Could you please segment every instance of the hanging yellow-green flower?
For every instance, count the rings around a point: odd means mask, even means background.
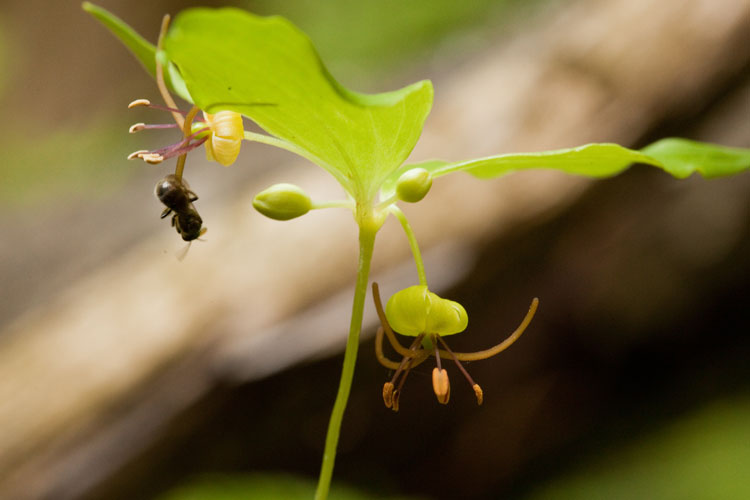
[[[158,164],[170,158],[185,154],[204,144],[206,148],[206,156],[208,160],[217,162],[225,166],[231,165],[239,155],[241,143],[244,136],[244,129],[241,114],[231,111],[220,111],[214,114],[203,113],[204,120],[192,120],[189,134],[185,135],[180,141],[164,147],[153,150],[141,150],[130,154],[129,159],[139,158],[151,164]],[[142,106],[170,112],[184,118],[174,123],[160,124],[137,123],[130,127],[130,133],[148,129],[183,128],[185,119],[188,114],[176,108],[152,104],[148,99],[137,99],[129,104],[129,108]]]
[[[383,397],[385,405],[398,412],[401,391],[410,370],[423,362],[430,356],[435,356],[436,364],[432,374],[433,390],[440,404],[447,404],[450,397],[450,385],[447,372],[442,366],[441,359],[452,359],[474,390],[478,405],[483,403],[483,391],[467,372],[460,362],[486,359],[500,353],[517,340],[527,327],[534,315],[538,305],[538,299],[534,298],[526,316],[517,329],[504,341],[489,349],[470,353],[456,353],[449,348],[443,337],[464,331],[468,324],[468,316],[462,305],[454,301],[443,299],[423,285],[416,285],[397,292],[389,300],[384,311],[380,298],[377,283],[373,283],[373,294],[377,311],[381,321],[376,338],[376,355],[379,362],[385,367],[396,370],[391,380],[383,385]],[[383,354],[383,338],[384,332],[394,350],[402,356],[401,362],[392,361]],[[416,338],[408,348],[400,344],[393,331]]]

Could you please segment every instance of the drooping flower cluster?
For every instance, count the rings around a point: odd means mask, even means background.
[[[129,108],[142,106],[165,111],[184,117],[183,120],[167,124],[153,124],[137,123],[130,127],[129,132],[134,133],[142,130],[153,129],[183,128],[189,116],[191,120],[189,132],[179,141],[170,145],[154,150],[140,150],[129,155],[129,159],[139,158],[148,163],[157,164],[167,159],[187,153],[205,143],[206,149],[206,156],[208,160],[217,162],[225,166],[231,165],[238,157],[244,134],[242,116],[238,113],[231,111],[220,111],[214,114],[203,113],[203,120],[196,120],[188,114],[176,108],[152,104],[148,99],[137,99],[129,104]]]
[[[453,352],[442,337],[464,331],[468,324],[468,316],[462,305],[457,302],[442,298],[432,292],[424,285],[416,285],[397,292],[389,300],[384,311],[377,283],[373,283],[373,296],[381,324],[376,336],[376,356],[383,366],[396,370],[391,380],[383,385],[383,397],[386,407],[398,411],[401,392],[410,370],[434,355],[437,364],[432,373],[433,390],[440,404],[447,404],[450,397],[450,385],[447,371],[442,367],[441,358],[453,360],[474,391],[479,406],[483,401],[483,390],[472,378],[461,362],[486,359],[502,352],[518,339],[533,318],[538,305],[538,299],[533,299],[527,315],[516,330],[504,341],[489,349],[470,353]],[[384,332],[394,350],[402,356],[401,362],[392,361],[383,354],[383,338]],[[394,334],[394,330],[403,335],[416,337],[408,348],[401,345]]]

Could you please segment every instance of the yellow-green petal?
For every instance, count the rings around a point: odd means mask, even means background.
[[[468,322],[468,316],[464,308],[457,302],[442,298],[431,292],[423,285],[416,285],[397,292],[391,297],[386,306],[386,316],[393,330],[403,335],[412,336],[417,336],[421,333],[447,335],[458,333],[466,329]]]

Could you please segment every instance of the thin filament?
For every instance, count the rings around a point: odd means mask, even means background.
[[[491,348],[480,351],[468,353],[453,353],[453,356],[460,361],[473,361],[486,359],[500,353],[506,349],[516,341],[526,329],[533,318],[538,306],[539,301],[538,298],[534,298],[531,303],[529,310],[521,323],[515,331],[507,338],[502,342]],[[440,356],[445,359],[452,359],[451,353],[443,350],[439,350]]]
[[[149,107],[155,109],[163,111],[167,111],[171,113],[177,113],[181,116],[183,116],[187,114],[187,113],[175,107],[164,106],[156,104],[150,104]]]
[[[432,335],[432,340],[435,358],[436,358],[436,363],[438,370],[442,371],[441,359],[440,359],[437,339],[439,339],[439,335],[435,334]]]
[[[464,376],[467,380],[472,386],[477,385],[476,383],[465,368],[461,363],[456,357],[455,355],[442,338],[438,336],[439,341],[447,351]]]
[[[409,363],[413,358],[405,355],[401,362],[391,380],[391,384],[395,384],[402,371],[406,370],[407,374],[410,368]],[[410,347],[410,351],[416,349],[423,336],[424,335],[420,335],[414,340]]]
[[[389,324],[382,306],[382,303],[379,292],[379,285],[374,281],[372,285],[373,293],[373,297],[377,313],[387,337],[392,346],[397,353],[405,357],[414,357],[417,355],[413,350],[403,347],[396,338]]]
[[[384,355],[382,346],[383,338],[383,330],[382,326],[377,329],[375,344],[375,349],[376,357],[380,364],[390,369],[398,369],[400,365],[398,362],[391,360]]]

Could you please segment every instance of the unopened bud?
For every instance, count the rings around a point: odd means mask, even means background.
[[[270,187],[255,196],[253,203],[253,207],[262,214],[270,218],[277,220],[289,220],[304,215],[311,209],[312,205],[311,199],[302,189],[295,185],[285,183],[281,183]]]
[[[432,175],[425,168],[415,168],[407,171],[399,177],[396,187],[396,194],[399,199],[410,203],[414,203],[422,200],[429,191],[432,185]]]

